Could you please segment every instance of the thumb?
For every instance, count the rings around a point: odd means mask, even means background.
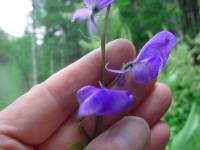
[[[148,146],[150,142],[150,130],[148,125],[145,120],[144,120],[140,118],[131,116],[132,117],[126,117],[124,118],[114,125],[109,129],[96,138],[87,146],[86,150],[145,150]]]

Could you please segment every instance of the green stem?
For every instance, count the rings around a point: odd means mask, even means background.
[[[85,129],[83,124],[83,120],[80,120],[79,124],[79,128],[81,132],[82,134],[83,132],[83,134],[87,139],[87,141],[91,141],[92,139]]]
[[[106,69],[105,71],[106,59],[106,35],[108,28],[108,23],[110,10],[111,6],[108,6],[105,18],[103,31],[101,37],[101,53],[102,57],[101,68],[101,75],[100,79],[101,83],[105,86],[105,75]]]
[[[100,134],[101,128],[100,128],[103,121],[103,117],[97,117],[96,119],[95,130],[94,137],[96,137]]]
[[[102,59],[101,64],[101,72],[100,81],[103,87],[105,87],[105,75],[106,69],[105,71],[106,59],[106,36],[108,28],[109,13],[110,13],[111,6],[108,6],[106,13],[103,29],[103,31],[101,37],[101,55]],[[101,126],[103,119],[102,117],[97,117],[96,120],[95,128],[94,137],[98,136],[98,134],[99,134],[101,130]]]

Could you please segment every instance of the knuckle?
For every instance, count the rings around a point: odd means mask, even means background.
[[[30,93],[30,94],[35,96],[36,97],[41,97],[49,99],[56,99],[56,98],[48,88],[42,84],[38,84],[33,87],[31,89],[28,93]]]

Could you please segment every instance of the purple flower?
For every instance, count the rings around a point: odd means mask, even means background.
[[[175,45],[176,43],[176,37],[171,33],[167,31],[163,31],[158,33],[147,42],[142,49],[137,57],[126,70],[116,70],[110,69],[106,67],[108,71],[116,73],[123,74],[127,72],[132,72],[133,78],[133,79],[136,83],[143,84],[147,83],[156,77],[160,71],[164,68],[171,50]]]
[[[129,92],[127,91],[123,91],[108,89],[105,88],[101,89],[91,86],[86,86],[82,88],[77,92],[77,99],[80,105],[78,112],[78,116],[80,117],[91,116],[98,116],[111,115],[119,112],[122,111],[127,108],[132,104],[133,104],[134,99],[133,95]]]
[[[114,2],[114,0],[83,0],[84,4],[85,2],[86,8],[83,8],[76,10],[72,18],[72,22],[76,21],[77,20],[83,21],[84,20],[88,18],[91,18],[92,21],[95,25],[95,15],[103,10]]]

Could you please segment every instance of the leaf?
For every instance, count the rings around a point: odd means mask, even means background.
[[[175,136],[173,141],[172,142],[172,147],[171,145],[172,150],[181,150],[179,149],[183,150],[185,149],[192,135],[193,135],[199,124],[199,120],[197,111],[197,107],[195,103],[192,106],[192,108],[189,115],[187,120],[182,130]]]
[[[67,147],[70,148],[78,148],[83,149],[89,144],[84,140],[74,143],[68,145]]]

